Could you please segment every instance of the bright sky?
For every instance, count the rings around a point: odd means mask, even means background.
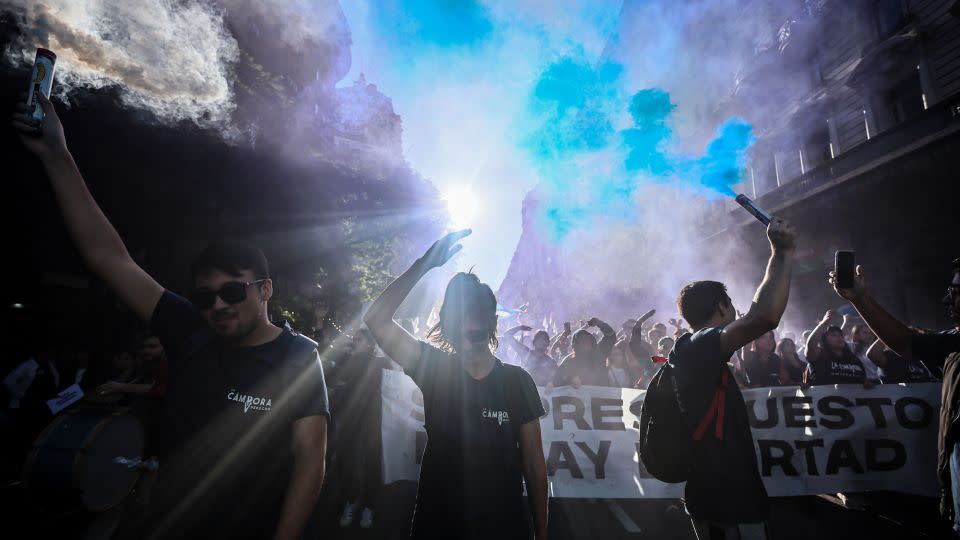
[[[450,225],[454,227],[471,226],[475,234],[466,240],[460,266],[474,266],[481,279],[497,288],[503,279],[521,232],[521,203],[524,196],[539,180],[535,161],[523,146],[531,121],[530,98],[541,74],[553,61],[570,54],[596,63],[615,28],[621,2],[546,2],[522,0],[471,2],[413,0],[409,1],[353,0],[341,3],[353,35],[352,69],[342,84],[350,84],[361,73],[394,101],[394,108],[403,120],[404,153],[413,167],[433,182],[455,210],[466,204],[467,216]],[[456,199],[471,198],[470,202],[458,203]]]

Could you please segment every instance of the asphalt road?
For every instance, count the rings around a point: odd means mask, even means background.
[[[877,493],[855,499],[864,509],[846,508],[837,497],[794,497],[773,499],[770,527],[771,537],[778,540],[808,539],[828,540],[937,538],[936,500],[889,493]],[[552,499],[550,505],[550,537],[554,540],[593,539],[616,540],[621,539],[696,540],[689,521],[678,501],[627,499]],[[413,508],[415,484],[403,486],[388,486],[377,506],[373,529],[361,529],[356,522],[347,528],[341,528],[337,522],[343,505],[330,500],[324,502],[316,523],[317,529],[307,538],[372,540],[405,538]]]

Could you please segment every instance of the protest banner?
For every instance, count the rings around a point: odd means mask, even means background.
[[[868,390],[858,385],[817,386],[804,390],[794,386],[748,389],[743,391],[757,451],[759,470],[771,497],[872,490],[890,490],[936,497],[936,436],[940,397],[940,383],[920,383],[907,385],[881,385]],[[645,391],[640,390],[585,386],[578,389],[562,387],[540,392],[547,414],[540,421],[552,497],[627,498],[677,498],[682,496],[683,484],[664,484],[647,474],[637,456],[637,418]],[[384,381],[384,458],[386,482],[416,478],[418,458],[423,448],[422,400],[410,378],[396,371]]]

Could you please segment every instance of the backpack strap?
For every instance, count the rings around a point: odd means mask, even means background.
[[[729,369],[724,369],[721,374],[721,382],[716,390],[710,406],[702,419],[693,435],[693,440],[698,441],[702,440],[710,423],[715,420],[714,437],[718,440],[724,440],[725,397],[729,382]]]

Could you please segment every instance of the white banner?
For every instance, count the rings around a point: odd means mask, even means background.
[[[907,385],[881,385],[868,390],[858,385],[819,386],[802,391],[797,386],[743,390],[758,455],[758,466],[771,497],[871,490],[890,490],[930,496],[938,495],[936,472],[936,441],[940,396],[940,383],[919,383]],[[548,414],[540,420],[550,485],[550,495],[554,497],[637,498],[679,498],[684,490],[682,484],[665,484],[649,477],[637,458],[637,416],[645,391],[597,387],[560,387],[547,394],[543,388],[539,390]],[[383,426],[385,480],[416,479],[418,457],[423,447],[422,398],[410,378],[396,371],[391,379],[384,378],[384,403]]]
[[[382,399],[382,413],[381,422],[383,453],[383,471],[384,483],[388,484],[402,480],[419,480],[419,463],[426,440],[424,428],[423,403],[422,393],[410,377],[401,371],[383,369],[381,391]]]

